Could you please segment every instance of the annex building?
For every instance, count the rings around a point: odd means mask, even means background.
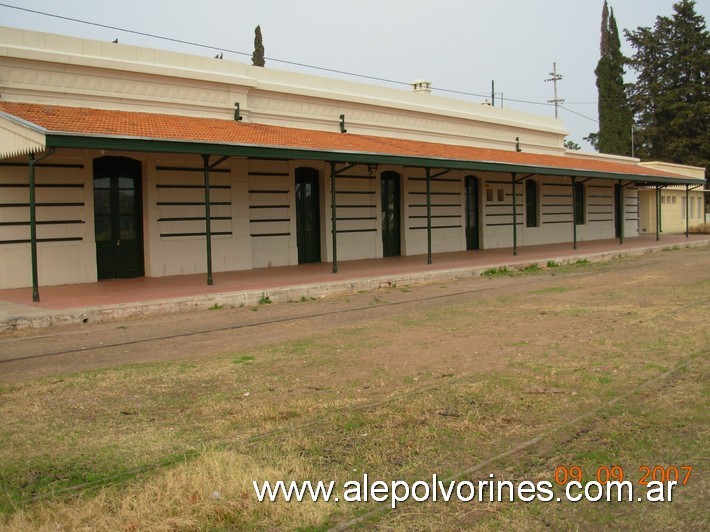
[[[212,58],[0,27],[0,288],[37,286],[92,282],[108,278],[206,273],[210,284],[213,271],[234,271],[328,261],[336,272],[338,261],[420,254],[431,262],[434,253],[554,243],[639,236],[641,230],[639,191],[671,187],[687,195],[705,183],[694,168],[642,165],[635,159],[567,151],[562,144],[567,133],[560,120],[433,95],[428,81],[416,81],[408,91],[258,67]]]

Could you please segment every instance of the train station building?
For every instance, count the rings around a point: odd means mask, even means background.
[[[428,81],[413,82],[409,91],[253,66],[232,61],[0,27],[0,289],[97,282],[103,279],[204,274],[210,284],[214,273],[314,263],[330,263],[335,274],[341,261],[419,255],[430,264],[437,253],[460,252],[539,245],[637,237],[643,232],[660,232],[656,218],[642,219],[640,200],[647,193],[663,199],[663,189],[673,190],[689,205],[700,205],[703,169],[643,163],[630,158],[565,150],[565,129],[561,120],[434,95]]]

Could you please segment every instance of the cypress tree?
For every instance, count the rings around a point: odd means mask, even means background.
[[[633,118],[628,102],[623,79],[625,58],[621,52],[621,46],[618,29],[614,14],[605,1],[603,7],[600,46],[600,58],[595,72],[598,92],[599,129],[596,148],[601,152],[622,155],[631,155],[631,129],[633,125]]]
[[[260,25],[255,28],[254,49],[252,56],[252,65],[261,67],[265,67],[265,53],[262,36]]]

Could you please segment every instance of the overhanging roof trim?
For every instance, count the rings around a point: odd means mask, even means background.
[[[46,139],[43,128],[19,118],[0,111],[0,159],[15,157],[32,153],[44,152],[46,148]]]
[[[569,177],[585,177],[605,179],[626,179],[646,183],[701,184],[705,181],[681,176],[675,177],[654,176],[642,173],[635,174],[597,171],[570,167],[563,168],[538,165],[529,165],[487,160],[474,161],[470,160],[420,156],[413,156],[357,151],[335,150],[319,150],[304,148],[238,143],[214,143],[203,141],[191,141],[108,135],[82,134],[68,134],[63,132],[47,131],[47,147],[113,149],[123,149],[129,151],[175,152],[182,153],[223,155],[253,157],[271,157],[285,159],[307,159],[346,163],[394,164],[416,167],[425,167],[458,170],[485,171],[512,173],[532,173],[538,175]]]
[[[89,148],[155,152],[168,152],[240,156],[257,158],[308,159],[336,162],[398,165],[470,171],[483,171],[622,180],[630,180],[636,183],[689,184],[703,184],[704,180],[628,163],[561,155],[540,154],[407,139],[294,128],[211,118],[130,111],[9,102],[0,102],[0,126],[13,127],[23,135],[34,135],[38,141],[34,146],[25,145],[24,149],[50,147]]]

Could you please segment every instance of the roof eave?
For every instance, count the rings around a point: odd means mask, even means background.
[[[46,149],[46,141],[45,130],[37,125],[10,114],[6,113],[0,111],[0,159],[10,158],[28,154],[41,152]]]
[[[46,133],[47,147],[68,148],[84,148],[171,153],[200,154],[260,158],[287,159],[306,159],[340,163],[385,164],[443,169],[513,173],[522,173],[553,176],[608,179],[663,184],[685,184],[694,185],[703,184],[705,180],[683,177],[666,177],[640,174],[605,172],[581,169],[539,166],[491,161],[476,161],[418,156],[390,155],[378,153],[324,150],[260,145],[202,142],[133,137],[80,134],[71,134],[50,131]]]

